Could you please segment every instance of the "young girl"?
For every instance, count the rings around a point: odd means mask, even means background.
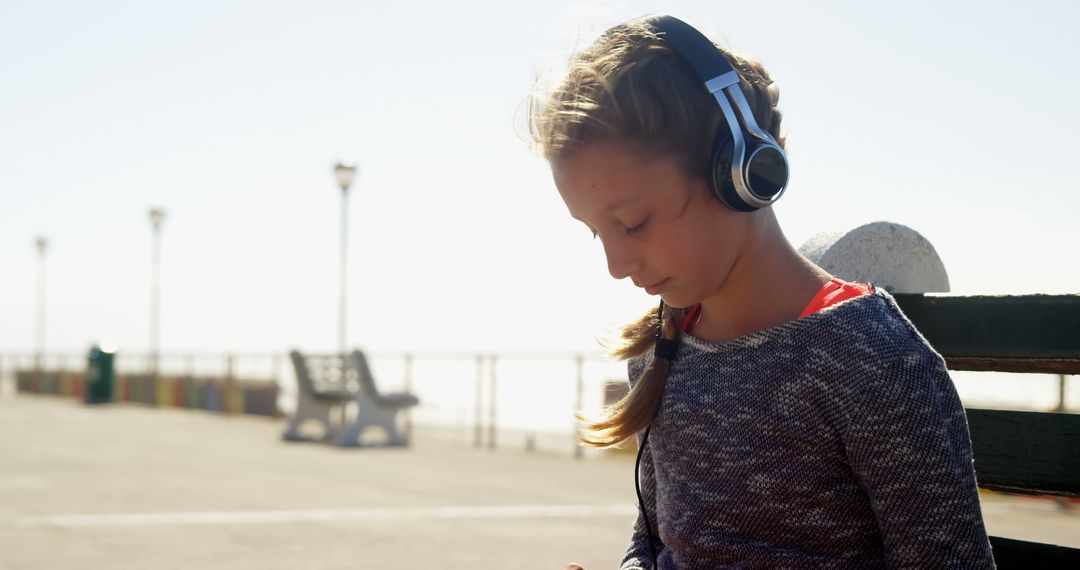
[[[993,568],[993,561],[981,516],[965,416],[943,361],[899,310],[889,293],[868,284],[842,282],[799,255],[784,237],[770,204],[786,189],[787,174],[780,133],[779,92],[759,63],[720,49],[684,23],[669,17],[655,17],[615,26],[574,58],[565,81],[531,111],[532,132],[552,168],[554,181],[572,216],[584,223],[603,244],[610,273],[660,298],[659,308],[624,329],[626,344],[615,353],[629,360],[630,394],[585,429],[583,443],[605,447],[639,435],[638,480],[640,512],[621,568]]]

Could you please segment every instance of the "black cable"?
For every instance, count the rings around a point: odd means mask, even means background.
[[[653,568],[657,568],[657,557],[653,541],[653,537],[651,531],[651,526],[640,488],[640,483],[639,479],[641,459],[651,429],[651,425],[645,429],[635,462],[635,489],[639,504],[639,508],[643,518],[648,539],[649,550],[653,561]]]
[[[658,322],[655,341],[654,353],[656,358],[662,358],[672,362],[675,360],[678,347],[678,341],[664,338],[662,333],[663,327],[663,316],[665,305],[661,299],[658,309]]]
[[[635,462],[635,491],[637,495],[640,511],[644,520],[649,548],[653,562],[652,568],[656,568],[658,562],[651,530],[651,526],[641,491],[640,484],[641,458],[648,439],[652,423],[644,431]],[[678,346],[678,341],[673,341],[663,337],[664,303],[661,299],[658,308],[655,354],[654,358],[664,358],[670,362],[674,362]]]

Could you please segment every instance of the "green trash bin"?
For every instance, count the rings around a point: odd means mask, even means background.
[[[115,351],[110,348],[103,349],[97,345],[93,345],[89,352],[87,372],[85,378],[85,404],[95,404],[108,403],[113,402],[115,381],[114,361]]]

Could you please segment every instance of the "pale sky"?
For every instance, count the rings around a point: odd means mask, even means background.
[[[1080,293],[1080,199],[1072,171],[1080,87],[1074,69],[1080,58],[1076,2],[767,2],[763,1],[611,2],[118,2],[29,1],[0,3],[0,352],[31,350],[34,346],[35,236],[48,237],[46,349],[79,353],[99,339],[112,339],[124,351],[146,350],[150,317],[151,206],[163,207],[161,347],[165,352],[331,350],[337,345],[339,193],[330,170],[337,157],[355,158],[363,170],[350,195],[349,344],[377,350],[597,350],[594,339],[606,324],[626,320],[654,302],[644,292],[608,277],[601,246],[564,211],[545,163],[522,142],[523,104],[536,75],[559,65],[611,24],[652,12],[670,12],[764,62],[779,85],[792,167],[792,184],[776,211],[795,246],[819,231],[849,229],[878,219],[907,224],[936,245],[956,293]]]

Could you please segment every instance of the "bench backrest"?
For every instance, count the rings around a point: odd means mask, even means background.
[[[369,396],[374,399],[379,399],[380,395],[378,391],[366,357],[362,351],[358,350],[354,350],[350,355],[350,362],[352,370],[355,370],[360,387]]]
[[[301,390],[312,396],[318,396],[333,392],[347,391],[352,392],[356,390],[358,386],[355,380],[351,380],[347,371],[343,374],[342,367],[342,357],[338,355],[305,355],[294,349],[290,354],[290,358],[293,364],[298,384]]]

